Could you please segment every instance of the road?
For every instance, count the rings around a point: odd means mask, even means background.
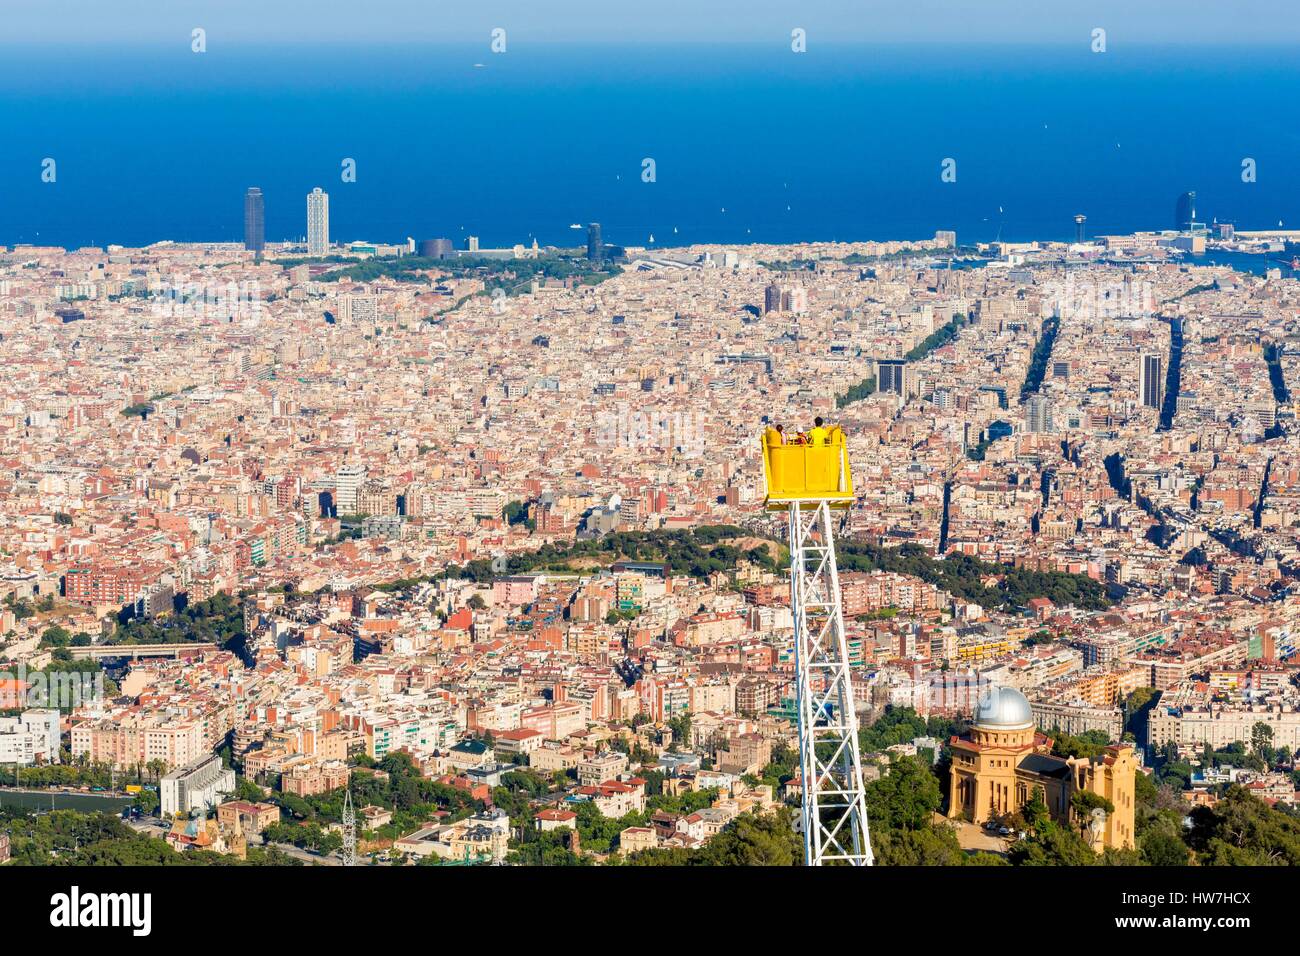
[[[290,844],[278,843],[269,843],[267,847],[272,847],[308,865],[342,866],[342,862],[340,858],[334,855],[319,855]]]

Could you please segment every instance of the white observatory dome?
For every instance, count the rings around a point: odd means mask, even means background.
[[[1021,730],[1033,727],[1034,721],[1030,704],[1021,692],[1009,687],[993,687],[981,694],[978,708],[975,715],[974,725],[982,729],[1011,730]]]

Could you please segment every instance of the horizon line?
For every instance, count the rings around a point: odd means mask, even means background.
[[[937,39],[921,37],[878,37],[818,39],[815,34],[810,39],[810,51],[814,47],[949,47],[1078,49],[1087,52],[1087,42],[1055,37],[1036,39],[989,39],[978,34]],[[529,38],[522,48],[557,47],[657,47],[662,48],[773,47],[788,51],[789,36],[778,32],[771,37],[705,38],[683,37],[590,37],[575,39],[557,39],[547,36]],[[397,39],[337,36],[268,38],[264,35],[217,34],[235,40],[240,46],[309,48],[323,46],[359,47],[485,46],[483,37],[409,37]],[[172,42],[157,38],[28,38],[12,35],[0,38],[0,49],[102,48],[107,51],[146,47],[189,52],[188,35]],[[1223,40],[1208,38],[1124,40],[1115,50],[1138,48],[1285,49],[1300,49],[1300,36],[1293,38],[1272,38]],[[520,31],[526,39],[531,34]]]

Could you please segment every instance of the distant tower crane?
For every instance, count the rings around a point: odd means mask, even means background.
[[[802,829],[806,865],[843,864],[868,867],[874,862],[869,835],[855,711],[834,544],[832,508],[848,508],[854,496],[844,433],[837,427],[821,428],[820,419],[809,444],[785,444],[776,428],[769,427],[762,436],[768,511],[788,511],[791,599],[795,641],[799,747],[802,788]]]

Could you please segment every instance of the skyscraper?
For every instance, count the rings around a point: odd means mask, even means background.
[[[260,255],[264,248],[264,197],[259,187],[249,187],[246,193],[244,208],[244,244],[246,249]]]
[[[1051,401],[1043,395],[1031,395],[1026,402],[1026,430],[1031,433],[1049,433],[1053,431]]]
[[[358,495],[367,473],[366,465],[358,464],[349,464],[341,467],[335,477],[335,491],[334,502],[338,515],[355,514],[358,508]]]
[[[878,359],[877,364],[877,392],[890,392],[905,396],[907,390],[905,378],[906,361],[898,359]]]
[[[1140,376],[1140,396],[1142,405],[1159,410],[1162,406],[1164,385],[1163,360],[1159,354],[1145,354],[1141,357]]]
[[[1175,229],[1179,231],[1191,231],[1196,218],[1196,213],[1195,209],[1196,195],[1195,191],[1189,191],[1180,195],[1176,204],[1175,221]]]
[[[1084,243],[1085,231],[1086,216],[1082,214],[1077,214],[1074,218],[1076,229],[1075,243]]]
[[[588,228],[587,243],[587,260],[598,261],[604,258],[604,247],[601,232],[601,227],[599,223],[591,223]]]
[[[307,251],[309,255],[318,256],[327,255],[329,248],[329,196],[317,187],[307,196]]]
[[[782,306],[782,291],[780,286],[774,282],[765,287],[764,294],[764,313],[779,312]]]

